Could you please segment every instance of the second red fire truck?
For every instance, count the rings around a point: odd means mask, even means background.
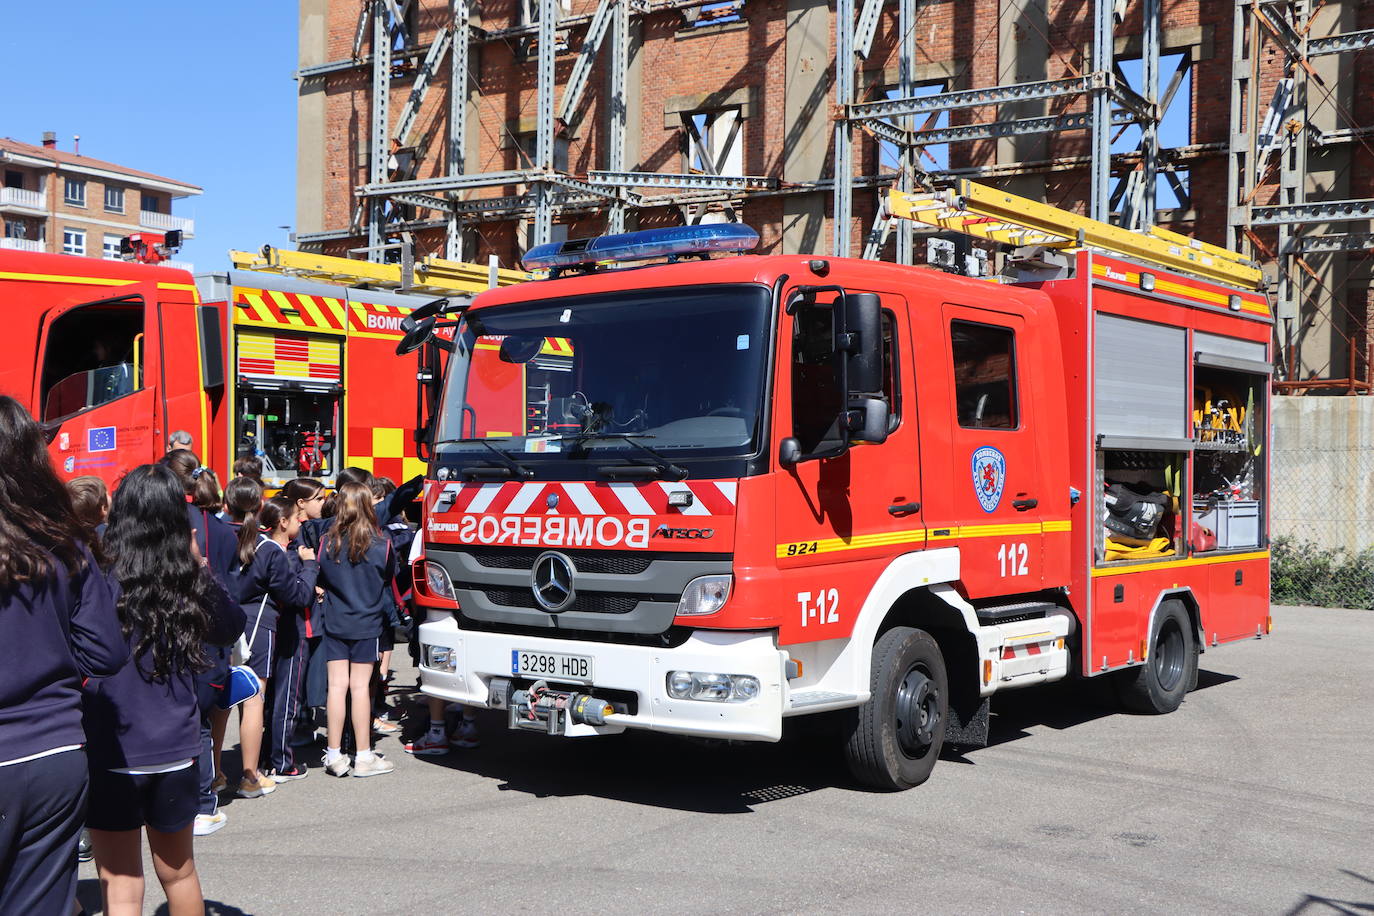
[[[787,718],[837,712],[852,772],[866,785],[895,790],[924,782],[945,744],[986,743],[990,698],[998,692],[1068,678],[1110,678],[1127,708],[1167,714],[1195,687],[1201,651],[1268,633],[1267,464],[1270,309],[1250,267],[1221,250],[1155,235],[1121,255],[1092,249],[1093,227],[1069,222],[1058,235],[1043,225],[1016,237],[1061,243],[1018,250],[1002,283],[931,270],[840,258],[703,256],[750,248],[757,236],[738,225],[685,227],[546,246],[525,259],[555,277],[413,312],[403,347],[449,351],[437,394],[417,587],[429,617],[420,630],[425,693],[507,712],[511,726],[571,737],[643,729],[713,738],[777,741]],[[939,202],[940,219],[978,219],[974,188]],[[615,270],[664,255],[671,263]]]

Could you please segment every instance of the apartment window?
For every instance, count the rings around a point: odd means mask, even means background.
[[[141,196],[141,210],[145,212],[167,212],[162,209],[161,200],[158,196],[144,192]]]
[[[123,213],[125,208],[125,192],[123,188],[110,186],[106,185],[104,195],[104,207],[107,212]]]
[[[520,155],[516,168],[532,168],[537,164],[535,160],[537,147],[537,134],[533,132],[518,134],[518,140]],[[553,150],[553,168],[558,171],[565,172],[569,171],[569,139],[561,137],[554,137]]]
[[[102,256],[106,259],[115,260],[121,260],[120,248],[121,236],[108,234],[103,234]]]
[[[86,234],[85,230],[69,228],[63,228],[63,253],[84,256],[86,252]]]
[[[86,182],[82,179],[66,178],[64,185],[64,200],[66,204],[85,207],[86,203]]]
[[[19,239],[26,239],[28,236],[28,225],[25,221],[19,220],[4,220],[4,235],[6,238]]]
[[[681,114],[687,142],[686,157],[687,170],[692,173],[708,175],[737,176],[744,174],[742,131],[744,119],[737,107],[711,111],[701,111]]]
[[[4,173],[4,187],[20,188],[24,188],[24,175],[22,171],[7,169]]]

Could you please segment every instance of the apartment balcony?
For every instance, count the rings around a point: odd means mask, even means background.
[[[23,251],[40,253],[44,251],[45,244],[39,240],[12,238],[5,237],[0,239],[0,249],[11,249]]]
[[[18,212],[36,215],[46,214],[42,192],[12,187],[0,188],[0,211]]]
[[[139,218],[139,223],[142,228],[163,232],[174,230],[181,230],[185,238],[194,238],[194,219],[148,211],[140,211]]]
[[[158,262],[158,266],[181,269],[190,272],[194,272],[194,263],[190,262],[172,259],[169,259]]]

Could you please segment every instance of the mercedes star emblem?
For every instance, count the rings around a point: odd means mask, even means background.
[[[551,551],[542,554],[536,559],[531,571],[532,592],[537,603],[544,609],[551,613],[558,613],[571,604],[575,596],[573,580],[576,571],[570,559],[562,553]]]

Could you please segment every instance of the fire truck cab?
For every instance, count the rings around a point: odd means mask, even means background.
[[[437,381],[417,593],[428,620],[420,629],[423,689],[428,695],[507,711],[510,726],[570,737],[642,729],[716,738],[777,741],[788,717],[836,712],[852,772],[865,784],[893,790],[923,783],[945,744],[986,744],[991,694],[1069,677],[1111,677],[1129,709],[1170,713],[1195,684],[1202,650],[1268,632],[1267,467],[1270,313],[1263,294],[1094,250],[1020,252],[1017,278],[992,283],[925,268],[840,258],[703,254],[750,248],[757,236],[738,224],[633,233],[535,249],[525,267],[549,269],[554,278],[479,294],[469,307],[416,311],[402,347],[448,350],[447,374]],[[657,254],[674,262],[613,270]]]

